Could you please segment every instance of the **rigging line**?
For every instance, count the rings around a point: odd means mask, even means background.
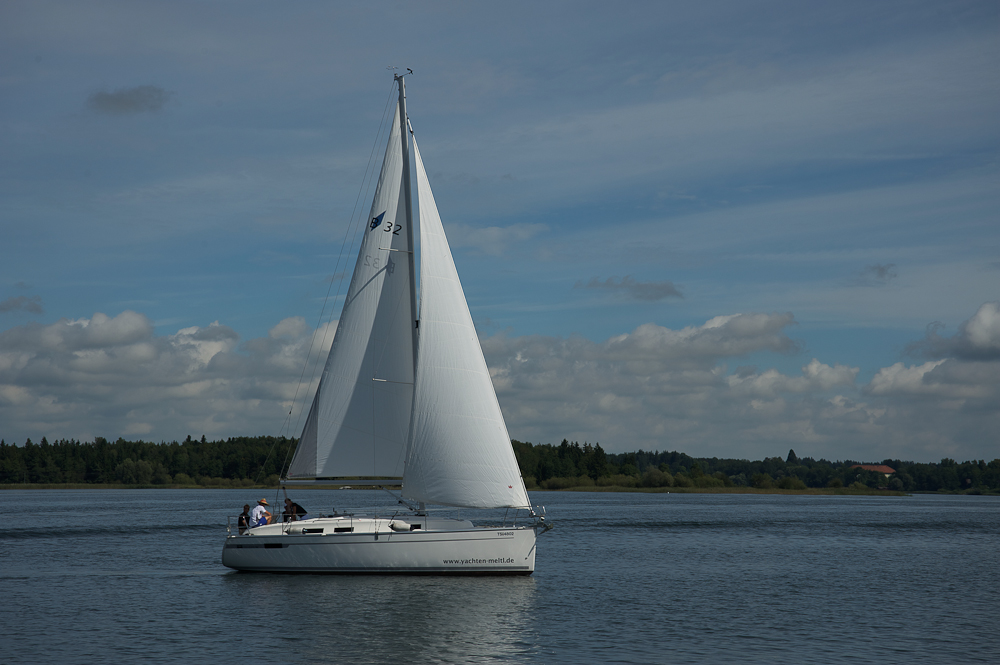
[[[365,171],[343,239],[332,279],[322,306],[316,329],[320,328],[326,315],[326,310],[334,284],[347,247],[347,237],[351,235],[350,250],[353,250],[354,243],[359,225],[355,218],[358,213],[359,203],[362,199],[362,193],[367,193],[371,187],[371,176],[374,172],[373,165],[377,148],[381,141],[381,136],[385,125],[387,110],[390,105],[395,82],[390,86],[380,122]],[[321,351],[317,351],[316,360],[312,359],[317,337],[312,334],[306,358],[292,400],[292,409],[297,401],[297,397],[302,388],[307,368],[312,364],[309,381],[310,385],[315,378]],[[295,420],[295,431],[298,431],[305,409],[301,409]],[[339,281],[335,300],[339,298],[344,279],[343,274]],[[324,349],[329,331],[325,330],[319,348]],[[286,453],[281,469],[283,476],[288,460],[290,449]],[[291,408],[282,429],[291,423]],[[353,227],[353,235],[350,234]],[[350,257],[350,251],[346,254]]]
[[[261,476],[267,465],[267,463],[270,459],[275,447],[279,444],[276,436],[275,441],[269,450],[264,462],[261,466],[254,482],[254,488],[259,485]],[[286,450],[285,460],[287,460],[288,452],[291,448],[290,444]],[[279,472],[279,479],[284,470],[283,465]]]

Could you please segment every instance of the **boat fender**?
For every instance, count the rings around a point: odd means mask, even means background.
[[[406,532],[411,531],[411,525],[406,522],[395,520],[389,523],[389,528],[398,532]]]

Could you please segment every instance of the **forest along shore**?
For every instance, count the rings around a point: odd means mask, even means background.
[[[676,488],[658,488],[611,486],[582,486],[555,490],[545,490],[536,486],[533,491],[586,492],[658,493],[739,494],[749,494],[839,496],[910,496],[914,493],[890,490],[846,488],[809,488],[798,490],[787,490],[775,488],[763,489],[750,487]],[[63,483],[59,484],[42,483],[38,484],[0,484],[0,490],[111,490],[134,489],[185,490],[223,489],[249,489],[258,490],[279,489],[281,484],[267,485],[228,486],[220,485],[173,485],[133,484]],[[328,490],[332,487],[300,486],[289,484],[284,487],[290,491]],[[371,490],[371,486],[339,488],[347,491],[358,490]],[[942,493],[969,494],[968,490],[955,492],[941,491],[927,494]],[[977,492],[977,494],[1000,496],[1000,492]],[[385,489],[400,490],[400,485],[385,485]]]
[[[639,451],[626,453],[606,453],[600,444],[570,442],[564,439],[559,445],[511,441],[527,490],[830,494],[893,494],[917,492],[948,492],[968,494],[1000,494],[1000,459],[957,462],[949,458],[929,464],[890,459],[829,461],[797,456],[792,449],[783,457],[769,457],[762,460],[696,458],[680,452]],[[9,444],[0,438],[0,489],[136,488],[233,488],[276,487],[283,467],[291,457],[297,440],[285,437],[234,437],[223,440],[193,439],[189,436],[182,442],[159,443],[119,439],[113,442],[99,437],[90,442],[66,440]]]

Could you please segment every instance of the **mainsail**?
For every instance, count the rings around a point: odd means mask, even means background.
[[[401,186],[403,167],[399,114],[397,109],[361,247],[332,345],[320,382],[288,473],[288,478],[401,476],[412,401],[413,379],[413,317],[407,239],[412,230],[407,223]]]
[[[403,496],[413,500],[437,504],[481,508],[530,506],[488,370],[432,192],[414,138],[413,147],[419,205],[420,237],[420,321],[412,419],[403,483]]]

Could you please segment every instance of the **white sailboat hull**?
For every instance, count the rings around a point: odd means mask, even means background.
[[[245,534],[227,536],[222,555],[222,563],[228,567],[243,571],[366,574],[528,575],[534,571],[536,532],[532,526],[477,527],[464,520],[429,520],[409,516],[405,525],[420,524],[420,529],[400,531],[389,527],[393,519],[343,517],[313,519],[287,524],[256,527]]]

